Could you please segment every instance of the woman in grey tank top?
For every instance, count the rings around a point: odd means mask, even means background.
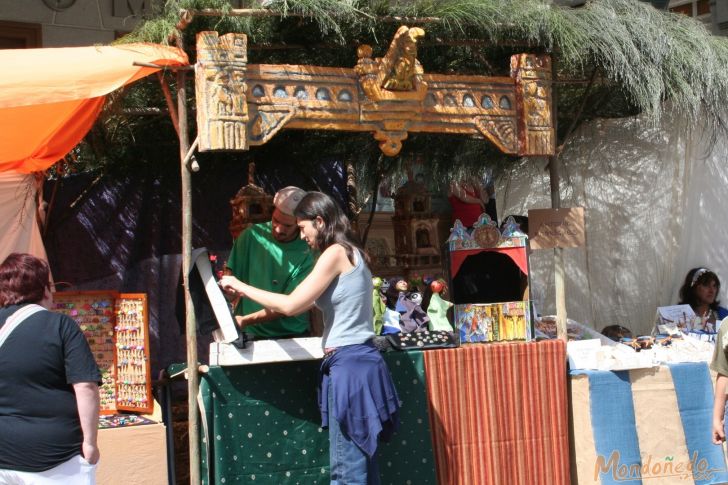
[[[399,400],[387,367],[379,352],[372,344],[373,330],[372,281],[365,254],[357,242],[346,217],[332,198],[320,192],[308,192],[294,211],[302,238],[311,248],[321,253],[309,276],[289,295],[268,292],[243,283],[232,276],[224,276],[220,283],[224,290],[255,301],[272,311],[287,315],[296,315],[308,310],[315,305],[322,311],[324,318],[323,344],[325,356],[321,366],[321,385],[319,398],[323,427],[329,427],[331,484],[380,484],[376,457],[378,439],[387,440],[398,426]]]

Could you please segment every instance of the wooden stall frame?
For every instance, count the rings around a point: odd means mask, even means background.
[[[424,34],[422,28],[401,26],[386,56],[372,60],[370,46],[360,46],[358,66],[350,72],[337,69],[347,81],[357,75],[372,111],[366,116],[362,107],[358,119],[349,112],[346,119],[334,122],[318,119],[313,112],[299,116],[289,127],[301,129],[330,129],[356,131],[373,131],[383,153],[390,156],[397,155],[409,131],[470,134],[489,139],[504,152],[527,156],[550,156],[555,170],[556,137],[552,87],[553,66],[550,55],[512,57],[511,78],[522,85],[520,92],[512,91],[518,117],[512,111],[513,103],[497,104],[501,111],[509,111],[489,120],[484,118],[473,126],[473,112],[452,123],[422,125],[424,99],[428,96],[426,82],[416,56],[416,40]],[[187,118],[186,71],[177,68],[177,109],[169,96],[165,97],[179,137],[182,196],[182,259],[187,331],[190,479],[192,485],[200,484],[199,434],[198,409],[196,399],[199,387],[197,352],[196,323],[187,277],[191,262],[191,166],[189,162],[194,150],[227,149],[246,150],[252,144],[263,144],[295,117],[301,104],[289,98],[288,104],[249,102],[247,96],[275,98],[273,90],[265,91],[269,96],[254,96],[254,85],[249,91],[241,74],[247,70],[246,37],[234,34],[230,37],[209,33],[211,51],[198,57],[196,76],[204,85],[197,88],[198,138],[190,147]],[[197,15],[214,16],[281,16],[266,9],[241,9],[229,11],[182,9],[175,31],[170,37],[180,49],[184,49],[182,32]],[[315,67],[266,65],[256,68],[262,79],[269,69],[291,69],[300,81],[307,71],[315,71]],[[437,18],[388,18],[380,20],[391,22],[438,23]],[[313,106],[326,116],[335,114],[330,108],[337,104],[319,103]],[[453,81],[458,76],[439,76],[432,81]],[[266,79],[273,89],[283,78]],[[378,111],[389,106],[389,113],[379,117]],[[476,76],[470,83],[484,82],[485,77]],[[459,115],[446,107],[441,114]],[[489,109],[488,103],[481,98],[480,108]],[[209,112],[204,100],[211,103],[213,111]],[[206,126],[206,121],[215,122],[217,127]],[[169,89],[160,77],[163,90]]]

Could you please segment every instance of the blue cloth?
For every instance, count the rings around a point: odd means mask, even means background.
[[[395,310],[401,314],[403,314],[408,311],[407,310],[407,305],[404,303],[407,301],[406,294],[403,292],[399,292],[399,293],[395,306]]]
[[[714,395],[709,371],[705,363],[688,363],[668,364],[671,373],[688,451],[690,457],[697,455],[702,460],[707,460],[707,470],[710,470],[709,479],[703,478],[709,476],[696,469],[692,470],[695,485],[704,485],[728,482],[728,474],[725,470],[725,465],[722,448],[706,442],[706,436],[712,428],[712,415],[704,410],[711,409]]]
[[[608,372],[604,371],[574,371],[571,375],[586,374],[589,379],[591,411],[591,419],[596,451],[606,462],[615,451],[619,453],[619,464],[629,468],[633,465],[641,466],[641,458],[638,438],[634,424],[635,420],[634,406],[629,375],[627,371]],[[599,477],[601,485],[624,484],[637,485],[643,483],[640,478],[621,480],[617,481],[611,472],[604,472],[600,470]]]
[[[383,335],[396,333],[400,333],[402,330],[400,324],[400,319],[401,317],[399,313],[395,311],[388,308],[385,308],[383,316],[383,325],[381,334]]]
[[[371,342],[364,344],[358,344],[341,347],[324,359],[321,365],[320,374],[321,378],[319,400],[323,427],[327,427],[332,417],[340,424],[341,428],[369,457],[373,456],[377,448],[378,438],[388,441],[399,426],[399,400],[389,371],[380,353]],[[330,388],[334,388],[333,405],[329,410],[328,399]]]
[[[377,485],[381,483],[376,455],[370,458],[342,431],[338,422],[334,419],[329,422],[330,485]],[[329,407],[333,407],[335,390],[330,386],[327,400]]]

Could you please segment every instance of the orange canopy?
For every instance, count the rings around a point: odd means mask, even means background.
[[[148,63],[164,66],[180,66],[189,63],[186,54],[180,49],[152,44],[127,44],[129,45],[64,48],[0,50],[0,65],[4,69],[0,80],[0,172],[10,170],[27,173],[44,170],[67,154],[87,133],[103,106],[105,95],[127,84],[157,71],[156,68],[135,66],[133,62]]]

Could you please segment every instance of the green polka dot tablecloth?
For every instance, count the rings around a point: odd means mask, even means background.
[[[231,484],[311,485],[329,484],[328,432],[322,428],[316,398],[317,376],[320,360],[228,367],[211,367],[208,373],[201,376],[200,390],[202,421],[201,426],[201,454],[203,485]],[[400,412],[401,427],[389,443],[381,443],[379,451],[382,484],[403,485],[410,484],[423,485],[436,483],[435,464],[432,450],[422,352],[397,352],[385,354],[385,359],[392,373],[402,405]]]

